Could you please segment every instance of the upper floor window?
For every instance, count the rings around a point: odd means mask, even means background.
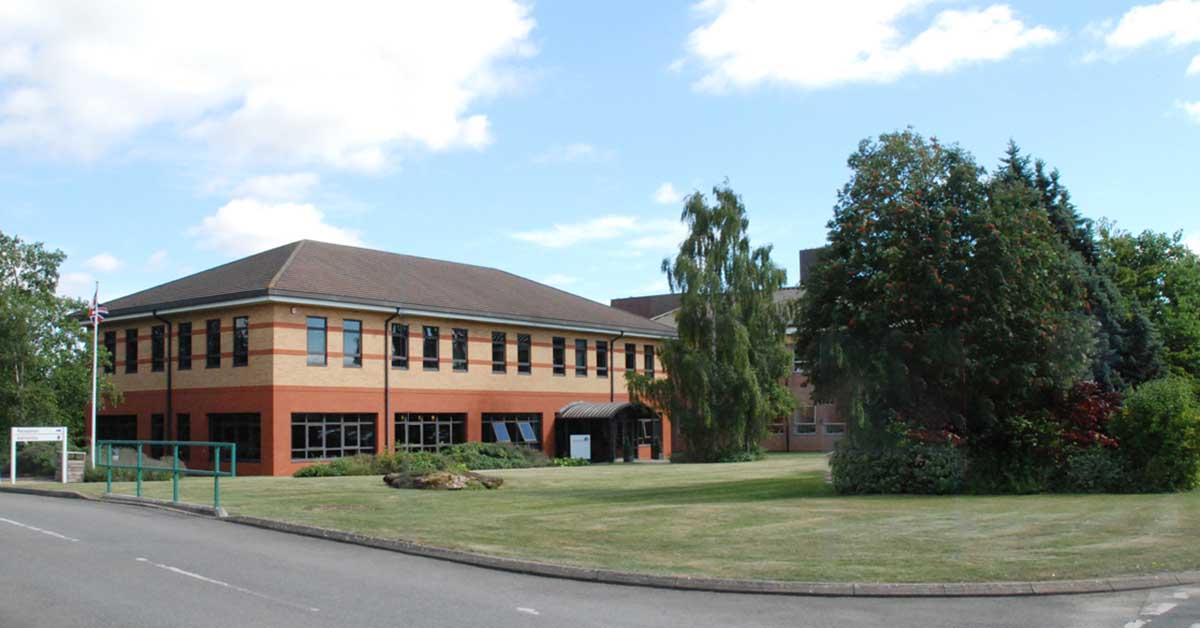
[[[596,343],[596,372],[598,377],[608,377],[608,342],[599,340]]]
[[[138,351],[138,329],[127,329],[125,332],[125,373],[137,373]]]
[[[249,344],[249,340],[248,317],[242,316],[233,318],[233,366],[238,367],[247,366],[248,362]]]
[[[625,343],[625,370],[629,372],[637,372],[637,346],[633,343]]]
[[[530,334],[518,334],[517,339],[517,350],[518,374],[531,374],[531,338]]]
[[[114,372],[116,355],[117,333],[114,331],[106,331],[104,335],[104,346],[108,354],[108,357],[103,366],[104,372],[110,374]]]
[[[586,339],[575,339],[575,375],[582,377],[587,375],[588,365],[587,353],[588,349],[588,343]]]
[[[644,368],[645,374],[649,377],[654,377],[655,369],[655,349],[653,345],[644,345]]]
[[[308,316],[306,323],[306,342],[307,364],[323,366],[327,365],[327,318]]]
[[[507,342],[505,332],[500,332],[492,331],[492,373],[506,373],[506,368],[507,350],[506,346]]]
[[[553,337],[552,342],[552,351],[553,355],[552,359],[553,375],[565,375],[565,338],[561,337]]]
[[[221,359],[220,326],[220,319],[206,320],[206,368],[219,368]]]
[[[152,372],[163,372],[165,363],[165,329],[164,325],[155,325],[151,327],[151,368]]]
[[[439,370],[439,328],[436,326],[423,326],[423,368],[426,370]]]
[[[409,329],[407,324],[397,323],[392,323],[391,328],[391,346],[392,350],[391,361],[391,367],[407,369],[409,356]]]
[[[190,370],[192,359],[192,322],[180,322],[178,325],[178,366],[179,370]]]
[[[362,323],[358,320],[343,320],[343,367],[362,367]]]
[[[801,355],[801,346],[798,342],[793,348],[793,372],[798,373],[802,372]]]
[[[468,330],[460,328],[452,328],[452,348],[453,370],[463,372],[468,371]]]

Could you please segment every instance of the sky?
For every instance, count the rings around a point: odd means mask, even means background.
[[[822,245],[838,190],[849,178],[846,159],[862,139],[905,128],[966,147],[983,165],[994,167],[1010,138],[1060,172],[1082,214],[1131,230],[1180,231],[1200,251],[1200,0],[976,3],[945,0],[622,2],[340,2],[211,2],[7,0],[0,4],[0,231],[65,251],[59,292],[88,298],[97,279],[102,302],[294,240],[308,238],[496,267],[597,300],[667,291],[660,264],[682,240],[682,197],[727,182],[747,206],[752,244],[772,244],[774,258],[796,282],[799,249]]]

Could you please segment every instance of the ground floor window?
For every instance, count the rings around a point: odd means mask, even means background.
[[[541,449],[541,439],[542,415],[538,413],[484,413],[482,417],[483,433],[482,437],[484,442],[518,443]]]
[[[97,440],[137,440],[137,415],[98,415],[97,420],[96,436]]]
[[[187,442],[191,440],[191,433],[190,414],[180,413],[177,416],[177,420],[175,440]],[[190,456],[191,446],[180,446],[179,451],[180,460],[190,460]]]
[[[375,453],[376,415],[364,413],[293,413],[291,429],[291,456],[293,460],[323,459]]]
[[[795,434],[798,436],[812,436],[817,433],[815,407],[810,405],[808,406],[801,406],[796,410],[795,419]]]
[[[150,440],[155,441],[161,441],[166,440],[165,435],[165,420],[163,414],[151,414],[151,433]],[[151,445],[149,449],[149,455],[154,458],[162,458],[166,450],[160,445]]]
[[[449,445],[466,442],[466,413],[396,413],[395,418],[395,449],[437,451]]]
[[[229,413],[227,414],[208,414],[210,441],[222,443],[236,443],[237,449],[237,461],[242,462],[261,462],[261,418],[259,413]],[[228,455],[227,450],[222,450],[222,458]]]

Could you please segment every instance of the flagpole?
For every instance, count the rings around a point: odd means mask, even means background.
[[[99,317],[98,310],[98,281],[97,281],[94,296],[92,311],[93,335],[93,353],[91,399],[91,429],[89,442],[90,448],[90,465],[94,470],[96,458],[96,426],[97,404],[98,328]]]

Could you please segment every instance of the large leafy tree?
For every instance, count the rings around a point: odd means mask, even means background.
[[[0,440],[6,453],[10,427],[25,425],[67,425],[76,444],[83,442],[85,410],[90,400],[91,353],[89,328],[83,327],[76,316],[88,306],[80,300],[61,297],[56,294],[59,267],[65,258],[63,252],[47,250],[41,243],[27,243],[18,238],[0,232]],[[107,378],[102,378],[100,392],[109,400],[117,394]]]
[[[1200,379],[1200,259],[1182,240],[1182,233],[1171,235],[1147,231],[1136,235],[1121,231],[1110,225],[1104,225],[1100,231],[1099,247],[1103,265],[1121,291],[1143,311],[1160,334],[1163,346],[1163,360],[1171,373]]]
[[[967,152],[905,130],[863,142],[849,160],[852,177],[840,192],[829,228],[827,253],[809,278],[797,323],[799,354],[820,399],[839,402],[857,423],[854,439],[886,438],[896,424],[911,429],[949,430],[965,438],[969,446],[996,453],[1027,447],[1033,430],[1027,419],[1088,370],[1094,323],[1083,313],[1086,294],[1075,257],[1042,207],[1041,192],[1018,178],[989,177]]]
[[[667,411],[680,430],[688,454],[699,460],[711,461],[757,449],[770,421],[790,413],[795,401],[782,382],[790,369],[791,355],[786,346],[787,305],[776,303],[775,295],[786,279],[785,271],[771,262],[771,247],[752,248],[746,233],[749,224],[742,200],[727,186],[713,188],[712,204],[698,191],[687,199],[681,218],[690,230],[674,260],[664,260],[663,267],[672,291],[682,295],[676,318],[678,337],[664,343],[660,356],[668,378],[655,380],[634,374],[627,381],[632,396],[646,400]]]

